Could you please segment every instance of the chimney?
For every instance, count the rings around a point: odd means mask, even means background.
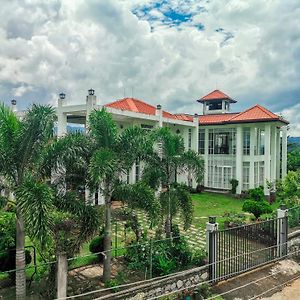
[[[17,112],[17,102],[14,98],[12,101],[11,99],[11,109],[13,112]]]
[[[159,103],[156,108],[156,112],[155,113],[158,118],[159,126],[159,127],[163,127],[163,122],[162,118],[163,120],[163,114],[162,107]]]

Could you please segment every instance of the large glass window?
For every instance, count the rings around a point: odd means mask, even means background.
[[[256,155],[264,155],[265,143],[265,133],[263,129],[259,128],[255,128],[255,136],[254,153]]]
[[[198,142],[199,140],[198,150],[199,154],[205,154],[205,129],[199,129],[199,138]]]
[[[250,155],[250,128],[244,128],[243,131],[243,154],[246,155]]]
[[[209,132],[209,154],[235,154],[236,148],[236,133],[235,129],[231,128],[229,129],[210,129]]]
[[[242,186],[243,190],[248,190],[249,188],[250,172],[250,162],[243,162],[243,182]]]
[[[260,186],[264,186],[265,181],[264,170],[264,161],[260,161],[259,164],[259,184]]]

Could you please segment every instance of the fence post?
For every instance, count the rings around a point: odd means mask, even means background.
[[[64,252],[59,252],[57,255],[57,298],[60,299],[65,299],[67,295],[67,275],[68,269],[67,254]]]
[[[206,224],[206,244],[208,256],[209,270],[209,279],[213,281],[217,278],[217,270],[216,266],[217,256],[217,241],[215,232],[218,230],[218,223],[216,223],[216,217],[210,215],[209,220]]]
[[[287,255],[287,251],[288,247],[287,248],[288,236],[288,210],[285,205],[286,204],[281,204],[279,209],[277,209],[277,256],[279,257],[283,257]]]

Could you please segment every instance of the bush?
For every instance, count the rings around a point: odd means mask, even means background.
[[[197,250],[193,253],[192,258],[192,264],[198,267],[202,266],[206,264],[207,254],[205,250],[204,249],[200,249],[198,250]]]
[[[265,199],[264,190],[262,186],[252,189],[249,189],[248,192],[250,198],[255,201],[264,201]]]
[[[247,200],[246,200],[243,205],[243,211],[251,213],[255,216],[256,220],[257,219],[263,214],[270,213],[272,212],[272,209],[269,203],[264,200],[263,201]]]
[[[231,187],[232,185],[231,192],[232,194],[236,194],[236,190],[239,183],[239,182],[238,180],[233,178],[233,179],[230,180]]]
[[[97,257],[98,256],[100,263],[103,259],[103,255],[100,253],[98,252],[103,252],[104,250],[104,236],[103,234],[101,235],[96,237],[90,242],[89,247],[89,251],[92,253],[97,253]]]

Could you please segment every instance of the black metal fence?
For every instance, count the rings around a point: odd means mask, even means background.
[[[223,230],[217,230],[209,233],[210,247],[211,251],[208,252],[214,256],[215,264],[211,266],[211,273],[216,281],[228,278],[263,264],[271,261],[277,257],[278,253],[278,226],[281,226],[277,219],[273,219],[261,222]],[[210,261],[213,259],[211,256]]]

